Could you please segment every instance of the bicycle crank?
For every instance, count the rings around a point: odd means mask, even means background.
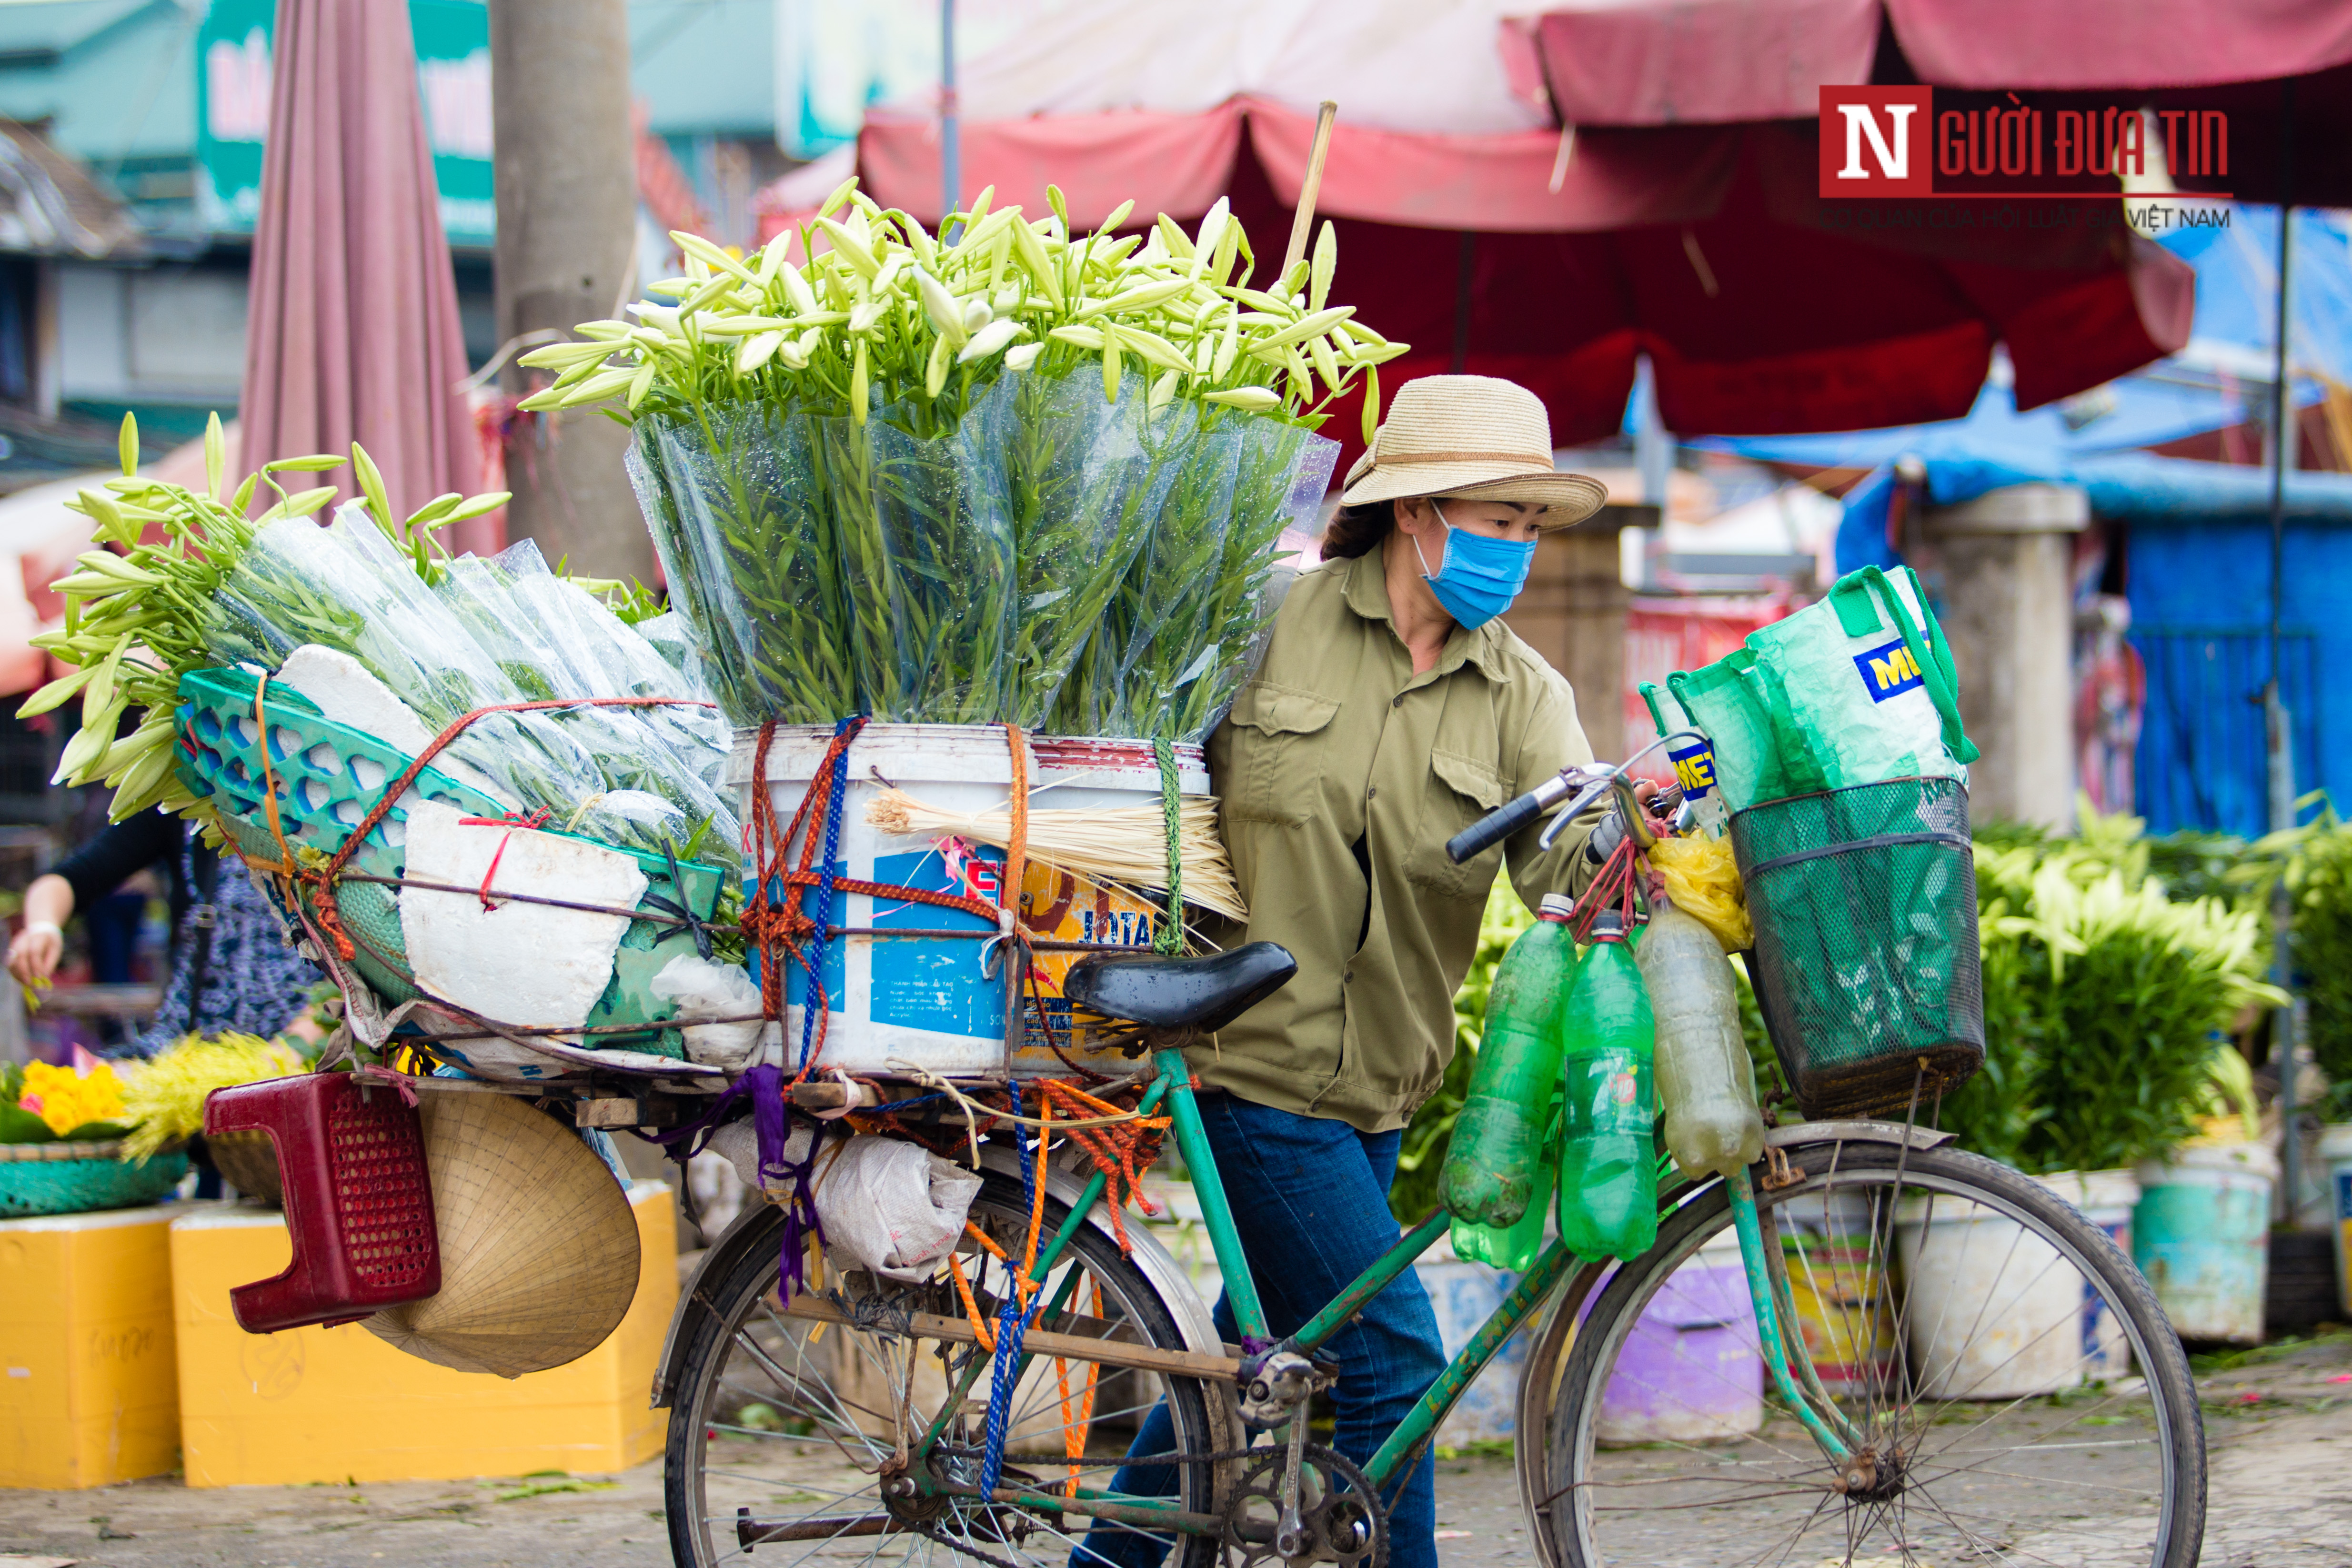
[[[1226,1568],[1256,1568],[1277,1563],[1290,1568],[1307,1563],[1329,1563],[1340,1568],[1384,1568],[1390,1545],[1387,1510],[1360,1469],[1335,1451],[1312,1444],[1302,1446],[1297,1478],[1296,1526],[1286,1531],[1288,1447],[1261,1448],[1240,1478],[1224,1516],[1223,1561]]]

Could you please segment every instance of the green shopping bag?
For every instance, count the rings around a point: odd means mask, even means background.
[[[1961,726],[1950,655],[1915,575],[1906,567],[1891,574],[1873,566],[1843,577],[1822,601],[1750,635],[1743,647],[1701,669],[1670,675],[1666,690],[1713,743],[1727,807],[1735,812],[1759,802],[1895,778],[1961,778],[1978,753]]]

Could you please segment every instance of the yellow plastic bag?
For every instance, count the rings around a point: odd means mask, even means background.
[[[1728,841],[1700,835],[1659,840],[1647,853],[1652,865],[1661,875],[1668,899],[1707,928],[1727,953],[1744,951],[1754,945],[1754,929],[1746,906],[1744,887]]]

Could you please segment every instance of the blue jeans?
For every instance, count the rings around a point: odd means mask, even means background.
[[[1401,1142],[1400,1131],[1363,1134],[1343,1121],[1296,1115],[1219,1093],[1199,1100],[1206,1131],[1273,1335],[1297,1331],[1397,1242],[1399,1231],[1386,1204]],[[1360,1465],[1368,1460],[1440,1373],[1445,1363],[1433,1310],[1417,1276],[1409,1268],[1320,1350],[1343,1369],[1332,1394],[1338,1409],[1333,1447]],[[1391,1568],[1436,1568],[1433,1468],[1426,1448],[1399,1487],[1390,1486]],[[1169,1539],[1097,1525],[1073,1557],[1074,1568],[1159,1568]],[[1172,1468],[1128,1466],[1118,1473],[1112,1487],[1133,1495],[1165,1495],[1176,1489]],[[1150,1411],[1129,1453],[1139,1455],[1175,1451],[1174,1432],[1164,1402]],[[1227,1297],[1213,1309],[1219,1332],[1229,1342],[1239,1341]]]

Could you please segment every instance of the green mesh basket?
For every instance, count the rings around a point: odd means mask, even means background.
[[[72,1214],[144,1205],[156,1202],[178,1184],[188,1170],[188,1159],[183,1152],[154,1155],[143,1166],[109,1158],[84,1159],[0,1160],[0,1219]]]
[[[194,795],[212,798],[232,846],[247,859],[272,865],[281,860],[278,832],[291,845],[330,855],[341,849],[387,785],[405,773],[415,759],[371,735],[325,718],[305,696],[274,684],[266,700],[268,768],[265,775],[262,727],[256,718],[257,678],[243,668],[207,668],[184,674],[179,683],[177,775]],[[638,1050],[677,1059],[685,1054],[679,1031],[664,1026],[676,1004],[653,997],[646,986],[672,959],[697,952],[690,931],[667,921],[636,921],[624,934],[611,981],[586,1021],[590,1029],[614,1028],[585,1038],[595,1047]],[[355,949],[352,965],[388,1008],[419,997],[406,958],[395,889],[383,882],[344,880],[335,889],[336,909]],[[347,868],[363,876],[396,878],[404,873],[407,807],[423,798],[482,816],[500,816],[504,806],[427,764],[353,853]],[[699,862],[681,861],[675,879],[666,858],[587,839],[632,857],[647,881],[639,911],[675,918],[689,908],[698,921],[710,919],[729,871]],[[266,818],[266,777],[276,780],[279,808],[277,833]],[[643,1023],[643,1031],[623,1031],[618,1026]]]
[[[1907,778],[1832,790],[1751,806],[1731,816],[1731,837],[1758,936],[1748,967],[1765,1022],[1790,1087],[1808,1118],[1901,1114],[1916,1093],[1922,1110],[1967,1081],[1984,1059],[1984,1035],[1975,881],[1966,791],[1955,778]]]

